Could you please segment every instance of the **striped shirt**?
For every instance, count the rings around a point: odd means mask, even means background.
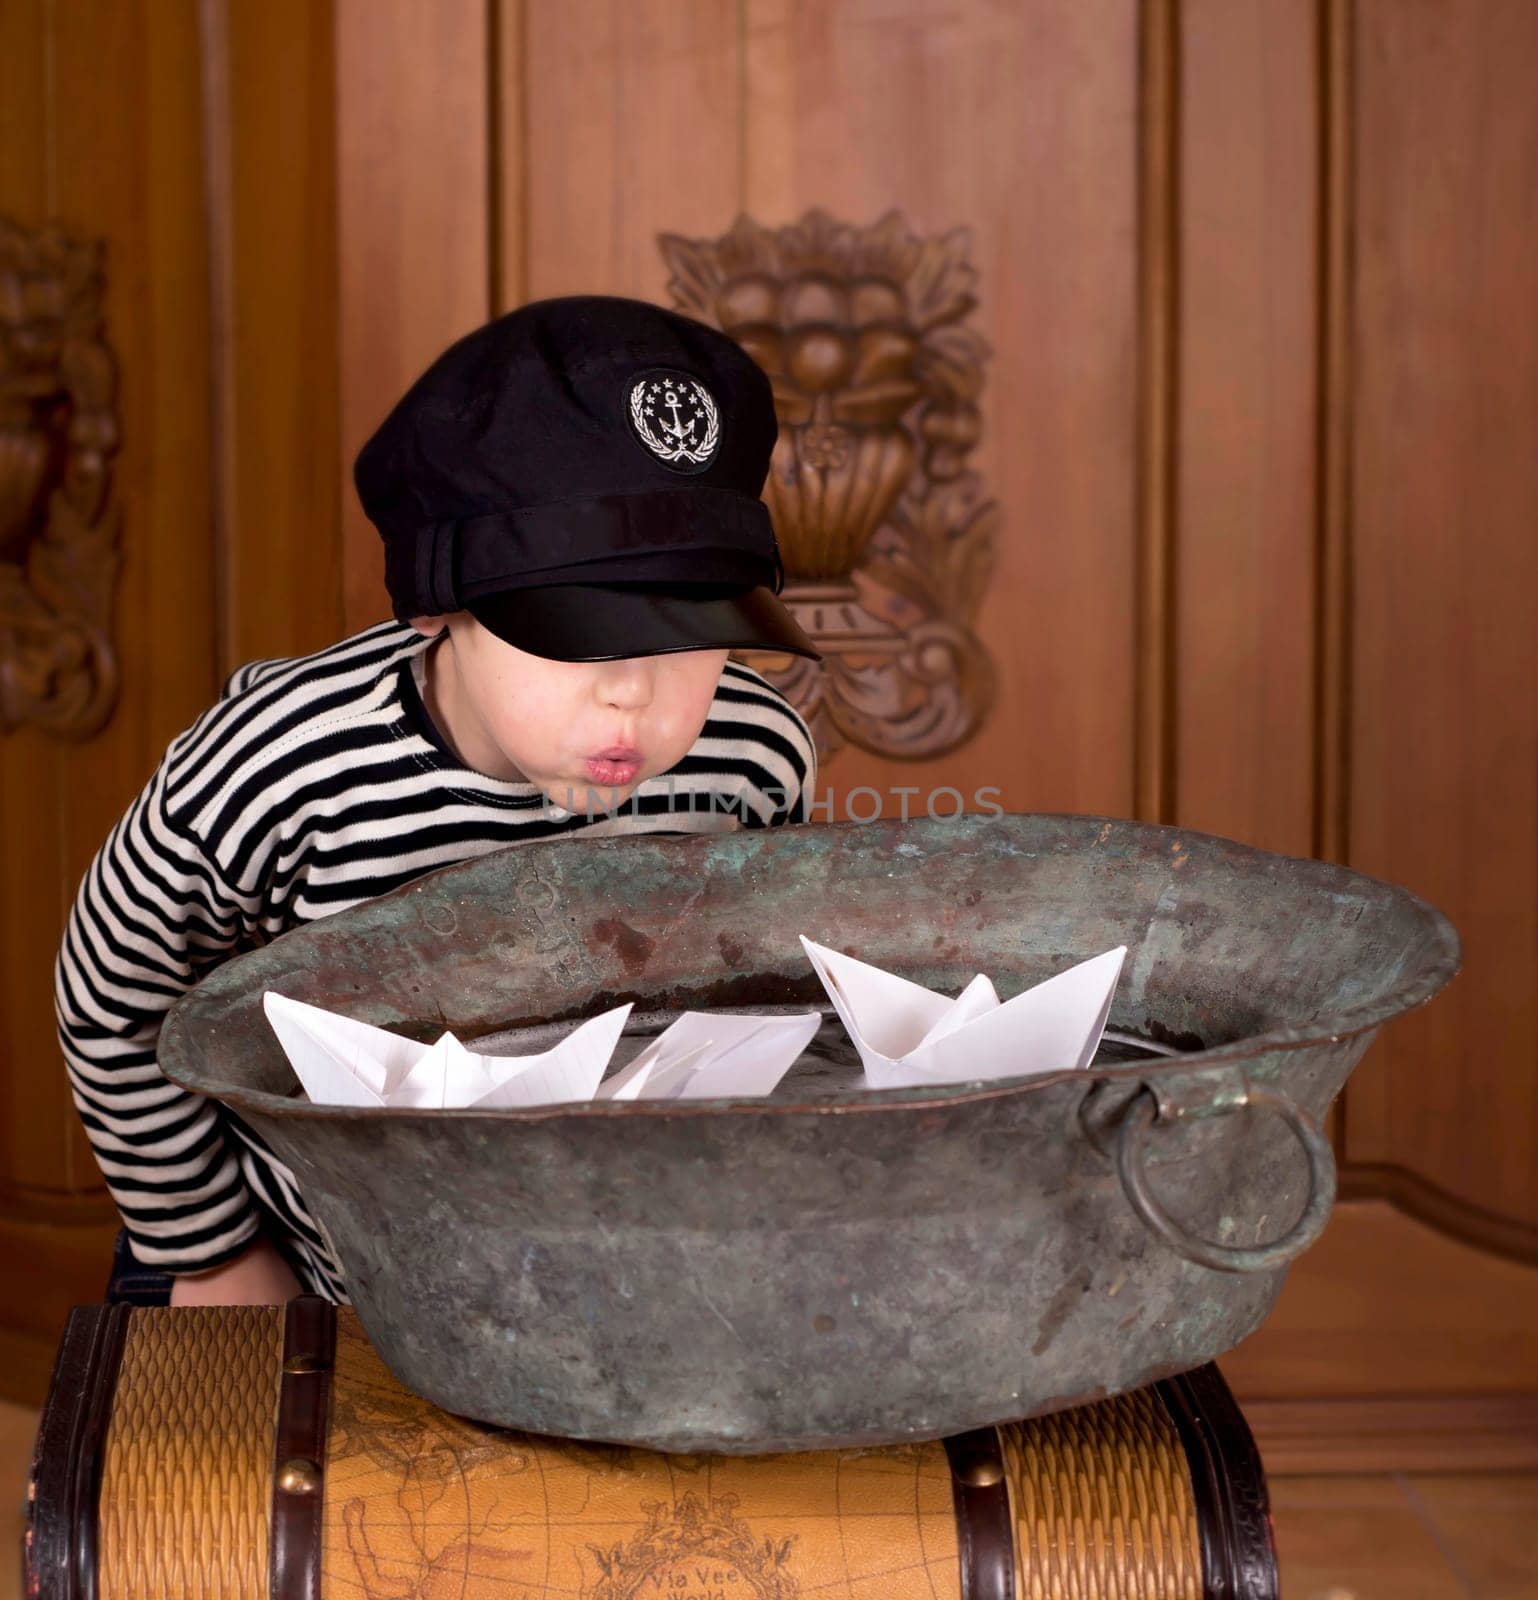
[[[458,761],[425,711],[420,686],[427,639],[405,624],[390,621],[305,658],[251,663],[232,674],[218,703],[172,743],[155,773],[96,855],[75,898],[56,965],[56,1017],[75,1102],[139,1261],[173,1272],[203,1271],[236,1256],[262,1230],[286,1253],[306,1289],[345,1301],[341,1272],[286,1168],[232,1111],[170,1083],[155,1063],[163,1015],[184,992],[228,957],[305,923],[399,888],[427,871],[503,848],[563,835],[720,832],[805,821],[815,792],[816,756],[806,724],[778,691],[748,666],[728,660],[698,739],[671,772],[643,781],[617,810],[571,813],[550,804],[535,784],[485,777]]]

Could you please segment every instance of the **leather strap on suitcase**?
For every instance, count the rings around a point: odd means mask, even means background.
[[[70,1315],[31,1468],[23,1591],[34,1600],[306,1600],[347,1595],[372,1600],[510,1600],[545,1595],[600,1600],[781,1600],[828,1591],[867,1600],[1271,1599],[1278,1593],[1263,1475],[1248,1429],[1215,1367],[1047,1417],[982,1429],[944,1441],[760,1457],[683,1456],[525,1435],[454,1417],[403,1389],[383,1367],[352,1312],[307,1295],[282,1308],[80,1308]]]

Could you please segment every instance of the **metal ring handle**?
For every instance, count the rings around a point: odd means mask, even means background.
[[[1271,1110],[1287,1123],[1305,1152],[1309,1170],[1309,1193],[1301,1217],[1284,1236],[1266,1245],[1233,1248],[1192,1235],[1168,1213],[1153,1192],[1144,1167],[1144,1136],[1158,1117],[1158,1104],[1146,1086],[1129,1104],[1120,1122],[1115,1148],[1116,1167],[1127,1199],[1143,1223],[1179,1254],[1210,1269],[1231,1272],[1271,1271],[1293,1259],[1317,1239],[1328,1221],[1336,1190],[1336,1166],[1333,1151],[1316,1121],[1285,1095],[1253,1086],[1231,1108],[1252,1107]]]

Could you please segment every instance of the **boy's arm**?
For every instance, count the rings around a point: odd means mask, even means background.
[[[817,801],[818,760],[815,742],[807,724],[799,712],[787,700],[783,703],[791,726],[789,741],[792,768],[796,781],[786,792],[783,807],[777,809],[770,826],[806,823],[816,820],[814,809]]]
[[[733,791],[745,829],[762,829],[816,821],[818,764],[815,742],[805,720],[781,690],[750,665],[730,658],[723,673],[699,749],[702,762],[736,774],[738,786]]]
[[[202,1273],[246,1253],[258,1234],[258,1214],[215,1103],[169,1082],[156,1065],[156,1044],[165,1013],[197,980],[234,950],[246,923],[240,899],[195,839],[172,824],[165,810],[164,764],[99,851],[76,895],[56,965],[56,1016],[76,1106],[139,1261],[175,1273]]]
[[[798,823],[809,823],[817,819],[813,807],[817,804],[818,763],[815,743],[803,721],[802,728],[805,739],[807,766],[798,802],[791,809],[787,820]]]
[[[208,1272],[178,1275],[172,1280],[171,1305],[280,1304],[297,1295],[301,1288],[292,1270],[280,1252],[264,1236],[258,1235],[241,1254]]]

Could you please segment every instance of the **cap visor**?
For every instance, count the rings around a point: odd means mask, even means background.
[[[561,585],[510,590],[467,600],[466,609],[495,636],[527,653],[556,660],[579,661],[620,659],[688,650],[718,648],[785,652],[820,661],[821,653],[769,587],[639,583],[622,585]]]

